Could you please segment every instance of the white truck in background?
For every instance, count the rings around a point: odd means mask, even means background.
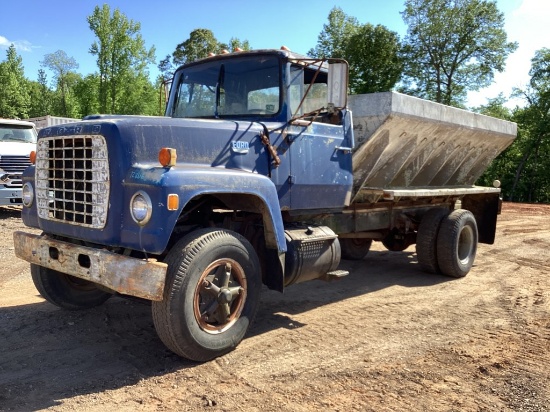
[[[31,164],[29,158],[30,152],[36,150],[36,142],[37,134],[35,126],[32,122],[8,119],[0,119],[0,206],[13,205],[21,204],[21,190],[22,186],[21,173]]]

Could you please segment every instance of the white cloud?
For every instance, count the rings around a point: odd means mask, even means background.
[[[9,40],[5,37],[0,35],[0,49],[5,49],[9,48],[12,44],[15,46],[16,50],[21,51],[28,52],[32,51],[33,45],[32,47],[31,43],[25,40],[19,40],[11,41]]]
[[[514,87],[524,88],[530,80],[529,73],[531,66],[531,61],[536,51],[544,47],[548,47],[548,38],[550,38],[550,26],[548,22],[548,16],[550,16],[550,2],[538,0],[523,0],[517,8],[506,14],[505,28],[509,41],[514,41],[518,43],[518,49],[508,57],[505,72],[495,74],[495,82],[489,87],[478,92],[469,94],[469,106],[477,106],[485,104],[487,99],[496,97],[500,92],[507,98]],[[512,107],[523,103],[514,99],[508,106]]]

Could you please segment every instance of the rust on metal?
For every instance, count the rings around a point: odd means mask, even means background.
[[[14,235],[15,252],[16,256],[31,263],[87,280],[122,294],[158,301],[162,300],[167,267],[165,263],[149,259],[139,259],[117,254],[104,249],[97,249],[73,244],[53,239],[45,235],[37,235],[16,231]]]
[[[269,137],[266,133],[263,132],[259,134],[262,142],[266,147],[272,158],[273,163],[274,167],[278,167],[281,163],[281,161],[274,146],[271,145]]]

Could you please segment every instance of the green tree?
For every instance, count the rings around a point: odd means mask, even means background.
[[[112,14],[109,6],[105,3],[101,8],[96,6],[93,13],[87,19],[90,28],[97,37],[90,49],[90,53],[96,57],[99,70],[99,110],[104,113],[116,113],[127,112],[121,102],[126,101],[131,93],[133,85],[128,83],[128,79],[132,79],[143,75],[147,77],[147,65],[154,62],[155,54],[154,46],[147,50],[144,41],[140,33],[140,23],[130,20],[116,8]]]
[[[30,97],[28,87],[28,81],[24,75],[24,68],[22,63],[22,59],[17,53],[13,43],[7,50],[5,61],[0,62],[0,117],[9,118],[27,118],[30,106]]]
[[[52,114],[52,92],[48,86],[48,82],[46,72],[42,69],[38,69],[38,81],[29,81],[30,104],[29,113],[29,117],[38,117]]]
[[[177,45],[172,55],[167,55],[164,59],[160,61],[158,67],[163,79],[167,80],[171,78],[176,68],[181,65],[189,63],[199,59],[205,58],[212,54],[216,54],[224,52],[233,52],[239,50],[250,50],[250,45],[248,40],[241,41],[239,38],[231,38],[229,43],[220,43],[216,38],[213,32],[209,29],[199,28],[191,32],[189,38]]]
[[[142,74],[129,73],[128,77],[124,81],[133,85],[125,94],[121,96],[120,103],[121,111],[118,113],[125,114],[159,115],[159,108],[158,99],[160,87],[157,89],[153,86],[146,75]]]
[[[511,200],[513,189],[515,171],[518,163],[521,158],[521,151],[523,147],[524,134],[520,127],[518,137],[514,140],[513,144],[496,157],[475,184],[485,186],[492,186],[495,180],[501,181],[501,188],[503,196],[506,200]],[[516,121],[519,113],[521,109],[512,110],[505,106],[506,99],[502,94],[495,98],[488,100],[487,104],[474,109],[474,111],[484,115],[498,118],[509,121]]]
[[[330,12],[328,18],[328,23],[323,25],[323,29],[319,35],[315,48],[310,49],[308,53],[310,56],[318,58],[346,58],[346,49],[350,43],[350,39],[359,29],[361,25],[355,17],[349,16],[339,7],[334,7]]]
[[[523,90],[516,90],[516,95],[524,97],[528,105],[517,113],[516,120],[521,127],[522,132],[518,139],[517,145],[521,154],[514,173],[514,180],[511,190],[511,197],[515,200],[533,202],[550,202],[550,58],[550,49],[544,48],[537,51],[533,59],[530,74],[531,78],[528,86]]]
[[[75,98],[79,111],[78,117],[84,117],[88,115],[101,113],[100,112],[99,98],[100,80],[98,73],[90,74],[78,81],[74,88],[75,94]]]
[[[74,118],[76,117],[80,117],[80,109],[74,91],[75,87],[82,78],[81,74],[74,72],[70,72],[65,75],[63,88],[58,86],[53,93],[52,110],[52,114],[57,116],[70,117]]]
[[[313,57],[320,58],[342,58],[348,61],[350,68],[350,76],[349,80],[350,92],[354,94],[387,91],[391,90],[400,79],[403,68],[402,58],[400,54],[401,48],[399,36],[382,25],[360,24],[356,18],[345,14],[341,8],[335,6],[329,13],[328,20],[318,38],[317,45],[307,53]]]
[[[406,0],[402,16],[408,27],[404,50],[406,64],[403,90],[410,94],[445,104],[460,106],[464,103],[468,91],[475,91],[487,86],[493,81],[495,71],[500,72],[504,70],[507,56],[517,48],[517,43],[507,42],[507,36],[504,28],[504,15],[498,9],[495,0]]]
[[[219,43],[211,30],[200,28],[192,31],[188,39],[183,42],[178,44],[172,55],[171,64],[172,62],[172,68],[176,68],[181,65],[189,63],[196,60],[208,57],[209,53],[217,53],[219,49]]]
[[[343,57],[347,59],[350,66],[350,91],[354,94],[381,92],[392,90],[401,77],[403,66],[402,58],[400,53],[401,47],[398,34],[381,25],[365,24],[356,29],[345,46]]]
[[[62,50],[57,50],[56,52],[47,54],[45,55],[41,65],[51,70],[53,74],[53,80],[55,83],[60,96],[60,101],[61,101],[59,113],[63,116],[68,117],[70,112],[68,100],[71,93],[69,86],[69,79],[74,72],[79,66],[75,59],[69,56]]]

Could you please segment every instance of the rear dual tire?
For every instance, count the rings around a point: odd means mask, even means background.
[[[471,270],[476,256],[478,240],[478,232],[475,218],[470,211],[462,209],[454,210],[449,214],[447,210],[442,208],[437,208],[427,212],[422,219],[417,234],[417,256],[420,266],[426,271],[432,273],[439,273],[456,278],[464,277]]]

